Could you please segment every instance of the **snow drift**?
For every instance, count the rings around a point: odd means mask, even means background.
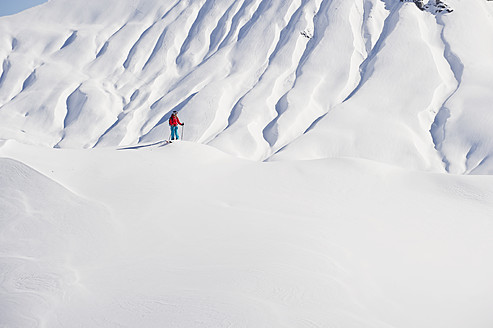
[[[186,142],[124,150],[48,150],[10,142],[0,148],[0,155],[15,158],[39,170],[45,177],[17,162],[2,160],[1,180],[0,213],[5,213],[5,207],[18,214],[2,217],[1,251],[2,273],[0,324],[27,327],[243,327],[310,327],[489,328],[493,323],[493,267],[490,257],[493,246],[493,177],[458,176],[408,171],[364,160],[345,159],[260,163],[233,158],[209,147]],[[107,210],[82,200],[86,197],[99,200]],[[23,198],[15,191],[28,189]],[[70,185],[71,193],[57,184]]]
[[[234,155],[255,160],[310,159],[345,156],[371,159],[410,168],[457,173],[492,174],[492,78],[493,32],[492,5],[482,0],[447,0],[446,6],[455,10],[438,12],[436,1],[421,2],[427,9],[423,11],[411,2],[372,0],[250,0],[234,1],[220,0],[176,1],[138,0],[80,1],[52,0],[43,5],[14,16],[1,18],[0,57],[3,62],[0,80],[0,138],[53,147],[70,148],[110,147],[161,140],[169,136],[166,120],[172,110],[178,110],[186,123],[185,140],[209,144]]]
[[[415,1],[372,0],[54,0],[14,16],[0,19],[0,327],[164,327],[417,328],[492,328],[493,265],[490,259],[493,248],[493,156],[492,107],[493,4],[480,0]],[[169,137],[167,118],[174,109],[185,123],[184,140],[170,144],[158,142]]]
[[[98,263],[107,248],[106,244],[111,241],[109,214],[105,208],[100,205],[78,197],[57,183],[19,162],[8,159],[0,158],[0,275],[1,279],[0,302],[0,325],[7,327],[27,327],[54,326],[46,322],[55,307],[60,305],[69,292],[81,289],[79,270]]]

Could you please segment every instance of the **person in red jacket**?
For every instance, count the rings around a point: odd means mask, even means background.
[[[171,131],[171,140],[177,140],[179,139],[178,134],[178,125],[184,125],[184,123],[181,123],[177,115],[177,111],[173,111],[173,112],[169,120],[169,123]]]

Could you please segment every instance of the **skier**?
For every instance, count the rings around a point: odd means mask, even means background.
[[[173,112],[169,120],[169,123],[171,131],[171,140],[177,140],[179,139],[178,134],[178,125],[184,125],[184,123],[181,123],[177,115],[177,111],[173,111]]]

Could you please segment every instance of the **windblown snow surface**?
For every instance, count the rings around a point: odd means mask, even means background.
[[[378,0],[54,0],[0,21],[0,327],[153,327],[440,328],[493,328],[493,62],[493,3],[481,0],[412,1]],[[183,140],[169,144],[160,141],[169,137],[168,116],[175,109],[184,123]]]

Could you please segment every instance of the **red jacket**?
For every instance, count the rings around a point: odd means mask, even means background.
[[[176,115],[172,115],[169,120],[169,125],[172,126],[183,125],[179,120],[179,119]]]

